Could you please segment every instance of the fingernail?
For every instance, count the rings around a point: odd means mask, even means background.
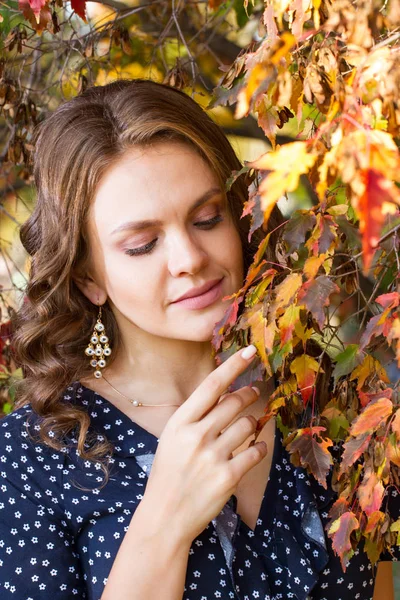
[[[260,391],[256,386],[252,386],[252,388],[256,393],[259,397],[260,395]]]
[[[253,357],[256,354],[257,350],[255,346],[254,345],[250,345],[244,349],[241,354],[241,356],[245,359],[249,359]]]

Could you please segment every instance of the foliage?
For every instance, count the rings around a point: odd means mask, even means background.
[[[271,236],[266,233],[242,288],[230,297],[231,305],[214,330],[213,344],[218,363],[247,342],[256,344],[259,360],[230,389],[274,375],[278,382],[256,432],[272,417],[277,415],[292,462],[304,466],[325,487],[332,485],[339,495],[332,508],[327,532],[344,569],[362,539],[370,560],[376,563],[381,552],[399,543],[399,522],[387,513],[385,491],[400,488],[400,404],[398,376],[400,366],[399,203],[400,54],[399,47],[400,10],[397,0],[273,0],[236,2],[172,3],[159,2],[122,8],[112,1],[106,3],[117,10],[112,20],[62,40],[59,31],[71,32],[72,18],[59,23],[63,1],[29,0],[19,6],[24,18],[13,28],[8,20],[4,49],[26,56],[28,41],[47,56],[59,50],[65,61],[60,73],[60,57],[43,65],[41,79],[51,86],[56,69],[62,93],[65,86],[64,68],[79,50],[73,94],[93,80],[100,83],[108,60],[130,67],[139,55],[143,64],[156,64],[165,81],[182,88],[207,80],[215,86],[207,108],[233,110],[235,119],[240,122],[255,118],[261,131],[271,143],[272,150],[249,162],[227,182],[228,190],[235,178],[248,171],[255,174],[242,215],[251,214],[251,234],[260,227],[267,231],[269,216],[275,204],[307,179],[313,204],[310,209],[295,210],[280,227],[280,241],[276,249],[277,263],[268,262],[264,256]],[[30,182],[27,161],[30,133],[37,116],[37,104],[32,100],[29,82],[9,78],[5,68],[0,85],[4,116],[12,123],[6,154],[10,166],[20,165],[18,177]],[[203,38],[219,23],[232,23],[232,14],[237,27],[254,33],[220,69],[225,74],[216,82],[214,63],[218,50],[212,51]],[[157,61],[151,43],[161,50],[172,25],[182,48],[172,59]],[[85,20],[85,1],[75,0],[71,6]],[[286,144],[280,144],[279,131],[291,132],[295,139]],[[233,33],[223,29],[224,46]],[[109,47],[102,57],[97,54],[106,43]],[[149,20],[134,21],[147,13]],[[189,43],[183,33],[192,32]]]

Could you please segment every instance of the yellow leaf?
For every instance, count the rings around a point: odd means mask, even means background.
[[[387,383],[391,383],[384,368],[377,359],[374,358],[370,355],[366,355],[364,359],[361,364],[356,367],[352,372],[350,376],[350,380],[358,379],[357,389],[361,389],[363,386],[367,377],[373,374],[377,374],[378,378]]]
[[[329,253],[326,253],[315,256],[311,256],[305,261],[304,268],[304,272],[308,280],[309,279],[314,279],[317,274],[320,267],[324,262],[329,255]]]
[[[277,201],[287,192],[295,191],[298,186],[300,176],[308,172],[313,166],[318,156],[316,153],[308,152],[309,146],[305,141],[289,143],[279,147],[277,150],[266,153],[254,161],[248,163],[250,167],[262,170],[268,170],[272,172],[265,176],[262,181],[259,188],[261,199],[261,208],[264,213],[264,221],[267,222],[271,212]]]

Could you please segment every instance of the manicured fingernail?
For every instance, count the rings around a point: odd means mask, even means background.
[[[241,354],[241,356],[245,359],[249,359],[253,357],[256,354],[257,350],[255,346],[254,345],[250,345],[244,349]]]
[[[260,395],[260,391],[256,386],[252,386],[252,388],[256,393],[259,397]]]

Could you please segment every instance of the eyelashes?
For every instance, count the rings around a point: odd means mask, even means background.
[[[126,250],[125,253],[130,256],[136,256],[140,255],[149,254],[154,248],[158,238],[157,238],[144,245],[137,248],[131,248]],[[216,216],[208,220],[195,223],[195,227],[196,226],[201,229],[203,228],[206,230],[214,228],[216,225],[224,220],[221,214]]]

